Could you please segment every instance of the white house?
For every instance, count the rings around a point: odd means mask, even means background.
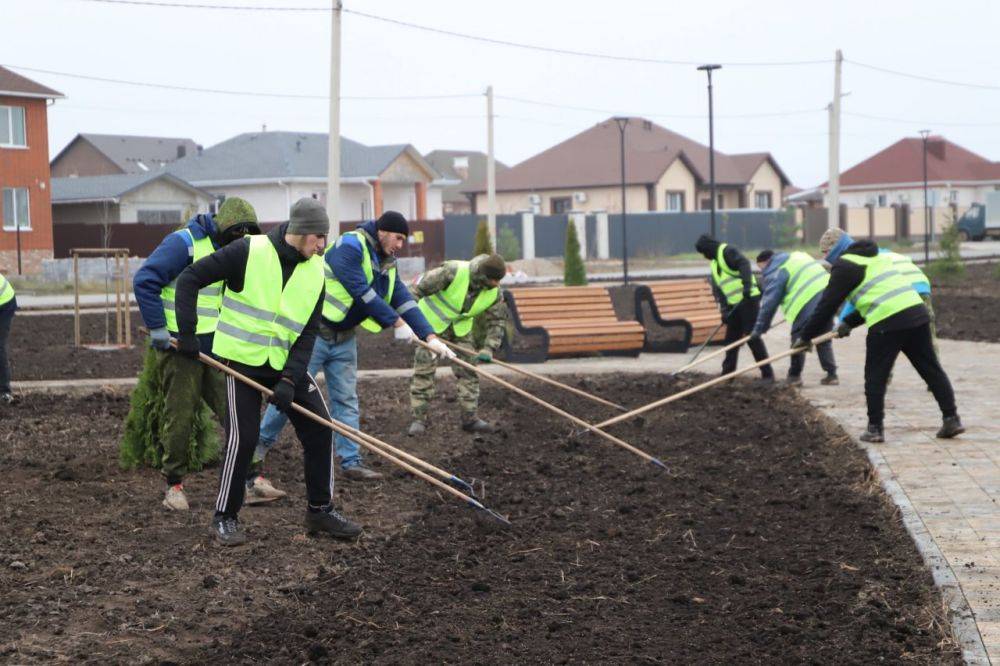
[[[277,132],[259,132],[242,134],[167,165],[167,171],[220,198],[236,196],[244,198],[255,207],[261,221],[269,222],[286,220],[292,203],[303,197],[314,197],[325,204],[328,154],[328,135],[319,133]],[[413,220],[442,219],[442,191],[445,186],[455,184],[439,175],[411,144],[367,146],[345,138],[341,138],[340,218],[345,222],[365,220],[377,217],[385,210],[396,210]]]

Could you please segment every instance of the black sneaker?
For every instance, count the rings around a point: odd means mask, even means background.
[[[774,385],[776,382],[774,375],[763,375],[754,380],[754,383],[758,385]]]
[[[834,385],[839,385],[839,377],[835,374],[828,374],[820,380],[821,385],[829,386]]]
[[[304,521],[305,526],[310,534],[325,533],[340,539],[353,539],[359,536],[362,531],[361,526],[347,519],[330,507],[326,507],[318,511],[307,510]]]
[[[226,546],[235,546],[244,544],[247,541],[245,532],[237,519],[220,515],[214,516],[210,527],[210,531],[217,543]]]
[[[959,417],[957,415],[952,417],[944,417],[942,426],[936,434],[937,438],[949,439],[965,432],[965,429],[961,422]]]
[[[884,433],[882,425],[874,424],[869,423],[866,431],[859,436],[859,439],[864,442],[873,443],[884,443]]]
[[[785,380],[784,385],[791,387],[799,387],[803,386],[803,381],[801,375],[789,375]]]
[[[461,424],[462,430],[475,433],[492,433],[496,432],[496,428],[488,422],[476,417],[472,417],[468,418],[463,418]]]
[[[15,399],[11,393],[7,392],[0,394],[0,404],[7,405],[12,405],[15,401]]]

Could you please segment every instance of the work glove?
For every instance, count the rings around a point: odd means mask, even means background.
[[[845,322],[841,322],[836,329],[836,333],[838,338],[843,338],[847,337],[851,334],[852,328],[850,325]]]
[[[432,352],[440,359],[454,359],[458,356],[443,342],[439,339],[435,338],[427,342],[427,344],[431,349]]]
[[[270,397],[269,402],[275,405],[278,410],[282,412],[288,412],[294,399],[295,387],[290,379],[283,377],[277,384],[276,384]]]
[[[168,330],[164,327],[150,330],[150,336],[151,346],[155,349],[162,351],[167,351],[171,349],[170,338]]]
[[[179,333],[177,339],[177,352],[186,357],[197,360],[201,351],[199,341],[197,337],[194,333]]]
[[[396,341],[400,341],[408,343],[412,342],[414,335],[412,328],[404,321],[400,320],[401,324],[393,328],[394,334],[394,338]]]
[[[475,358],[478,363],[491,363],[493,359],[493,353],[488,349],[484,348],[479,350]]]
[[[810,352],[813,350],[813,346],[812,341],[808,339],[804,339],[797,337],[792,341],[791,348],[794,349],[803,347],[805,348],[800,350],[803,352]]]

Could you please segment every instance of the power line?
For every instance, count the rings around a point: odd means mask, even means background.
[[[320,95],[285,93],[278,93],[224,89],[206,88],[155,83],[79,74],[15,65],[4,65],[11,68],[37,73],[108,83],[166,90],[242,96],[292,99],[329,100],[329,95]],[[453,94],[417,95],[346,96],[341,96],[341,100],[435,100],[482,97],[482,93],[457,93]]]
[[[591,58],[622,62],[684,66],[696,66],[704,63],[704,60],[675,60],[572,50],[470,34],[387,17],[342,7],[340,11],[371,20],[430,33],[495,45],[568,56]],[[272,7],[245,5],[223,5],[175,2],[156,2],[149,0],[81,0],[85,2],[167,8],[227,10],[250,11],[323,12],[333,11],[331,7]],[[812,60],[741,62],[726,62],[720,64],[735,67],[799,66],[831,63],[831,59]]]
[[[844,115],[856,117],[871,120],[887,122],[894,122],[921,125],[930,126],[945,126],[968,127],[993,127],[1000,126],[1000,122],[984,123],[948,122],[944,122],[920,120],[913,120],[900,118],[880,116],[854,112],[844,111]]]
[[[989,90],[1000,90],[1000,86],[996,85],[981,84],[955,81],[904,72],[865,63],[845,58],[844,61],[859,67],[883,73],[911,79],[939,84],[976,89]]]
[[[601,109],[592,107],[576,106],[497,94],[495,98],[519,103],[545,107],[615,115],[620,113],[620,110]],[[757,118],[784,117],[798,115],[810,115],[826,111],[825,107],[777,112],[768,112],[741,114],[715,114],[716,118]],[[657,118],[688,119],[705,119],[708,114],[674,114],[652,113],[633,113],[629,115],[644,117]]]

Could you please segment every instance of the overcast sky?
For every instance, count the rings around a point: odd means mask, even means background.
[[[993,86],[993,90],[941,85],[843,65],[844,112],[841,163],[844,169],[895,141],[927,128],[993,160],[1000,160],[1000,3],[995,0],[907,0],[816,2],[765,0],[668,1],[619,0],[615,2],[515,0],[493,3],[453,0],[345,0],[345,8],[463,33],[565,49],[669,60],[734,63],[830,60],[820,64],[757,67],[728,65],[715,74],[716,148],[724,153],[770,151],[795,184],[810,188],[827,178],[827,105],[832,99],[834,50],[841,48],[847,59],[929,77]],[[326,96],[329,78],[330,14],[146,7],[95,3],[85,0],[5,0],[0,28],[0,63],[67,95],[50,110],[50,154],[56,154],[78,131],[189,137],[207,147],[240,133],[262,129],[325,132],[328,120],[325,100],[293,100],[157,90],[33,72],[17,67],[181,86]],[[497,158],[512,165],[612,115],[599,110],[641,116],[707,144],[706,77],[692,66],[621,62],[535,52],[430,33],[347,13],[343,17],[342,95],[359,96],[477,94],[492,84],[497,95],[597,109],[583,112],[497,99],[496,148]],[[341,134],[367,144],[412,143],[422,152],[438,149],[486,149],[484,97],[437,100],[343,100]],[[176,0],[209,4],[325,7],[325,0]],[[804,111],[813,112],[779,117],[735,118],[731,115]],[[897,119],[889,121],[862,118],[850,113]]]

